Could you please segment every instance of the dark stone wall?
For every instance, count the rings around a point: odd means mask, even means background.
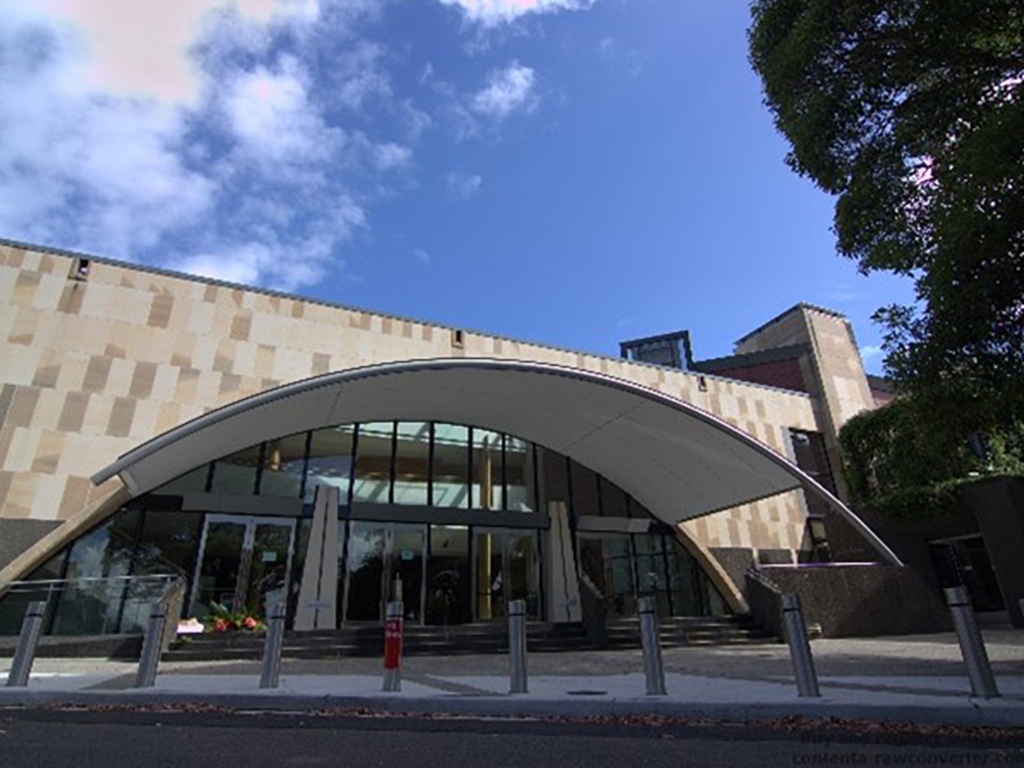
[[[43,521],[0,518],[0,569],[4,568],[18,556],[37,542],[61,523],[54,521]]]
[[[1013,625],[1017,627],[1024,627],[1024,621],[1019,602],[1024,596],[1024,478],[989,478],[964,487],[961,492],[961,497],[975,518],[984,539],[997,581]]]
[[[789,567],[763,567],[758,571],[782,593],[796,593],[800,597],[806,623],[819,623],[824,637],[848,637],[926,633],[950,630],[951,626],[948,614],[937,593],[928,587],[911,569],[885,565],[831,565]],[[758,611],[771,611],[771,602],[766,595],[758,595],[751,606],[759,621],[767,627],[779,625],[779,618],[771,615],[760,616]],[[747,593],[752,594],[764,591],[754,578],[747,577]]]
[[[755,565],[754,555],[752,549],[741,547],[713,547],[709,550],[740,592],[744,590],[745,576],[746,572]]]

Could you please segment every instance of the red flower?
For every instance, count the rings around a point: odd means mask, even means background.
[[[258,626],[258,622],[252,616],[248,616],[244,619],[243,624],[244,628],[250,630],[255,630]]]

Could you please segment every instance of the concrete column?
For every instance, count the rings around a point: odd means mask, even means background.
[[[304,566],[294,627],[296,631],[310,631],[320,629],[333,629],[337,627],[337,594],[338,572],[337,534],[339,490],[333,486],[319,485],[316,490],[313,522]]]

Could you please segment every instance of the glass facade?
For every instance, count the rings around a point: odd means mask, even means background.
[[[294,617],[318,486],[335,486],[339,494],[337,617],[340,624],[380,623],[387,601],[401,598],[409,624],[447,625],[504,619],[510,600],[525,600],[529,617],[543,621],[550,504],[561,503],[569,514],[578,572],[601,594],[610,616],[635,616],[637,597],[651,595],[665,615],[696,615],[726,612],[725,604],[695,560],[664,525],[614,483],[565,456],[509,434],[476,426],[420,421],[377,421],[302,432],[269,440],[190,471],[131,504],[83,536],[31,577],[80,580],[50,602],[47,632],[59,634],[95,634],[141,631],[152,595],[113,578],[149,574],[177,574],[187,581],[185,615],[205,618],[214,604],[264,615],[268,604],[285,601]],[[28,599],[19,593],[0,601],[0,633],[16,634]],[[247,506],[224,496],[263,497],[246,512],[213,511]],[[650,533],[637,533],[637,518],[645,520]],[[603,531],[593,531],[593,518],[602,518]],[[185,495],[195,511],[181,511]],[[203,494],[209,494],[210,506],[202,512]]]

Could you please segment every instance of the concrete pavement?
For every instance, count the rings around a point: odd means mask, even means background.
[[[248,662],[162,664],[156,687],[146,691],[134,690],[134,664],[93,660],[38,660],[28,689],[0,688],[0,706],[49,703],[156,704],[206,703],[235,708],[301,709],[328,706],[400,711],[422,711],[497,714],[523,713],[588,714],[643,712],[747,720],[795,714],[972,725],[1024,725],[1024,631],[988,628],[983,633],[1002,696],[986,702],[972,698],[954,634],[865,639],[817,640],[812,643],[822,691],[821,699],[798,698],[785,645],[666,649],[664,653],[668,697],[645,696],[640,651],[530,654],[530,693],[509,696],[506,656],[413,657],[405,660],[403,691],[395,694],[383,694],[379,659],[343,659],[331,661],[284,660],[281,688],[268,692],[258,689],[259,664]],[[10,660],[0,660],[0,681],[5,679]]]

